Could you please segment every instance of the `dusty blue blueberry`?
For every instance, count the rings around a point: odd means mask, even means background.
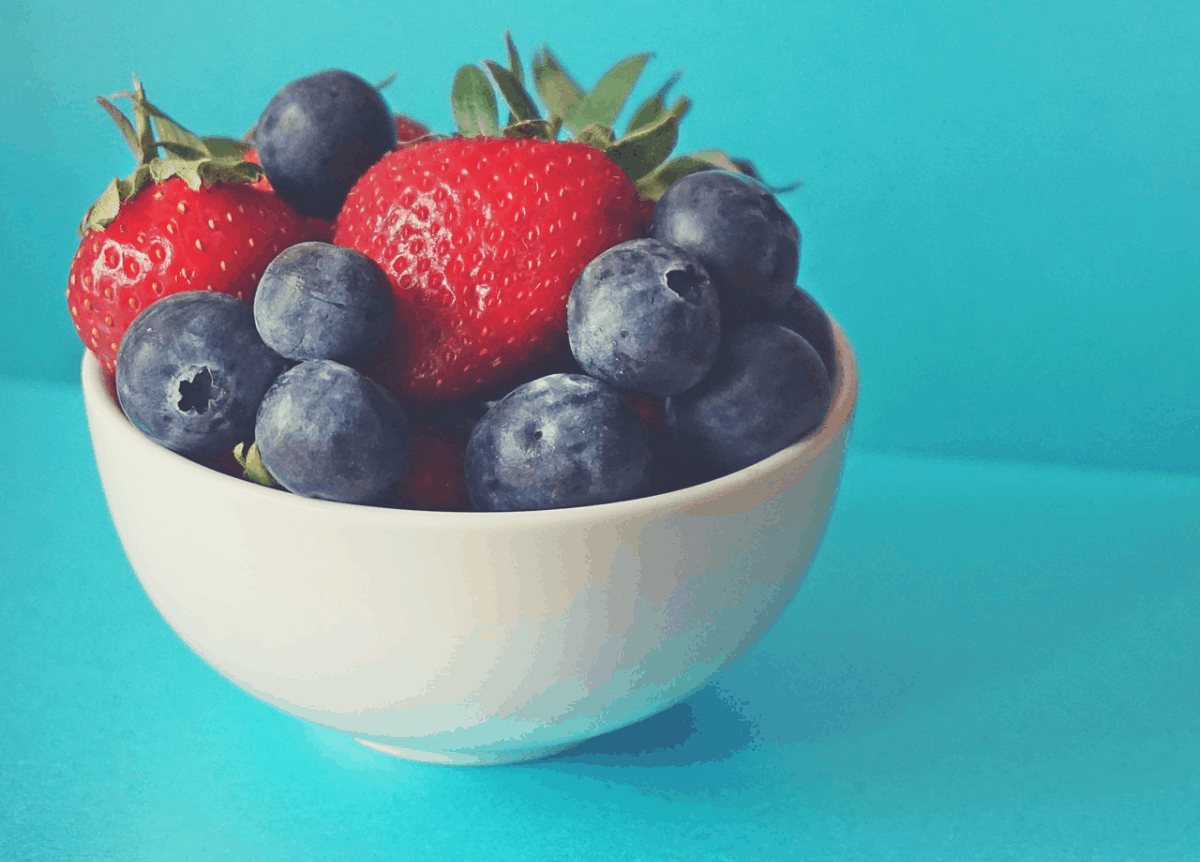
[[[687,175],[671,185],[655,205],[651,233],[654,238],[689,252],[706,268],[721,297],[723,307],[732,314],[744,309],[774,309],[783,304],[795,283],[798,270],[800,238],[796,224],[766,187],[746,175],[725,171],[702,171]]]
[[[411,443],[409,424],[404,411],[379,385],[352,368],[329,360],[304,361],[281,375],[265,396],[258,413],[254,436],[265,467],[282,486],[294,493],[313,498],[363,504],[386,504],[394,501],[408,466]]]
[[[253,439],[255,416],[264,394],[288,363],[263,343],[255,328],[250,306],[231,296],[205,290],[178,293],[152,303],[136,317],[121,340],[116,365],[116,386],[120,405],[132,423],[157,444],[199,461],[232,449],[236,444]]]
[[[785,327],[800,335],[814,347],[821,358],[831,382],[835,377],[837,369],[836,350],[832,325],[830,318],[813,297],[801,288],[796,287],[782,307],[769,320]]]
[[[711,478],[745,468],[789,446],[814,429],[824,418],[831,400],[831,385],[823,364],[814,347],[794,332],[776,324],[759,322],[742,325],[727,335],[712,371],[699,385],[665,400],[664,421],[683,456],[702,478]]]
[[[663,396],[683,391],[699,382],[712,367],[720,341],[721,317],[718,296],[703,266],[688,253],[653,239],[638,239],[612,247],[587,265],[574,285],[568,303],[568,333],[572,353],[586,373],[623,391]]]
[[[330,359],[356,367],[371,358],[382,346],[391,320],[393,298],[388,278],[371,259],[352,249],[315,241],[297,244],[284,250],[268,265],[258,285],[253,306],[255,322],[264,341],[277,352],[292,360]]]
[[[649,479],[651,448],[649,435],[641,420],[617,390],[600,381],[583,375],[553,374],[522,385],[494,404],[475,426],[466,446],[465,469],[468,492],[475,508],[487,511],[535,510],[584,506],[634,498],[644,492]]]
[[[377,89],[364,79],[342,70],[327,70],[288,83],[270,101],[255,126],[253,139],[263,171],[277,194],[302,214],[331,220],[338,213],[351,187],[374,163],[397,145],[395,118]]]
[[[722,323],[731,329],[746,323],[760,321],[777,323],[804,337],[817,351],[832,382],[836,374],[836,350],[831,320],[814,298],[800,287],[795,287],[780,308],[751,314],[738,315],[731,320],[725,316]]]

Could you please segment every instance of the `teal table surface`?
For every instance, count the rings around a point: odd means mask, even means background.
[[[80,392],[74,385],[1,381],[0,639],[0,860],[20,860],[727,859],[913,860],[1183,860],[1200,858],[1200,477],[880,456],[852,449],[838,502],[816,564],[777,625],[716,683],[667,712],[540,762],[492,769],[440,767],[394,760],[264,705],[212,671],[171,632],[140,589],[111,524],[90,451]]]

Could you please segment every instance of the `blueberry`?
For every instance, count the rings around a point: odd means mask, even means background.
[[[778,324],[800,335],[813,346],[820,357],[831,381],[836,377],[836,350],[831,320],[814,298],[801,288],[795,287],[784,304],[769,320]]]
[[[722,305],[732,313],[744,309],[766,310],[782,306],[794,284],[798,270],[800,239],[796,224],[764,185],[747,176],[732,172],[710,170],[687,175],[670,185],[654,207],[651,236],[692,254],[706,268],[721,297]]]
[[[789,446],[814,429],[824,418],[831,400],[831,384],[817,351],[799,335],[777,324],[757,322],[744,325],[728,333],[712,371],[698,386],[665,400],[663,419],[684,456],[703,478],[711,478],[747,467]]]
[[[379,385],[352,368],[329,360],[304,361],[281,375],[263,399],[255,427],[256,442],[266,470],[286,489],[301,496],[352,503],[385,504],[393,501],[406,472],[411,446],[409,425],[404,411]]]
[[[781,307],[774,310],[736,316],[733,320],[724,317],[722,322],[730,328],[749,322],[761,321],[776,323],[804,337],[817,351],[832,382],[836,374],[836,350],[832,325],[829,317],[812,296],[797,286],[789,295]]]
[[[256,331],[250,306],[234,297],[206,290],[177,293],[152,303],[136,317],[121,340],[116,365],[116,384],[120,406],[132,423],[155,442],[192,459],[203,460],[252,439],[256,412],[266,391],[287,366],[286,360],[265,345]]]
[[[474,427],[466,447],[465,464],[467,488],[474,507],[488,511],[531,510],[583,506],[634,498],[640,495],[648,484],[652,444],[644,424],[618,391],[602,382],[583,375],[553,374],[522,385],[497,402]]]
[[[612,247],[587,265],[572,288],[568,304],[568,333],[572,353],[586,373],[621,390],[663,396],[683,391],[699,382],[713,366],[720,340],[721,320],[718,296],[703,266],[686,252],[652,239],[638,239]]]
[[[306,242],[286,248],[266,268],[257,288],[253,305],[255,322],[264,341],[278,353],[292,360],[329,359],[356,367],[372,357],[382,345],[390,324],[393,300],[390,283],[381,269],[368,257],[351,249],[320,242]]]
[[[397,145],[397,133],[392,113],[375,87],[356,75],[341,70],[328,70],[289,83],[271,99],[254,128],[254,141],[261,167],[276,193],[302,214],[331,220],[336,216],[352,186],[374,163]]]

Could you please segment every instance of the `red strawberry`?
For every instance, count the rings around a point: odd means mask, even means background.
[[[639,203],[638,226],[638,236],[643,238],[649,237],[652,226],[654,208],[656,201],[651,199],[641,199]]]
[[[464,469],[464,444],[461,438],[451,431],[425,425],[414,434],[409,463],[409,469],[400,491],[399,504],[400,508],[440,511],[466,511],[471,507],[467,496]]]
[[[575,142],[490,137],[456,138],[426,142],[390,153],[373,166],[352,189],[336,222],[335,241],[369,255],[388,273],[398,304],[390,340],[366,372],[404,400],[427,403],[458,401],[518,384],[530,370],[562,357],[567,349],[565,309],[570,289],[584,266],[601,252],[636,235],[639,202],[634,184],[618,165],[593,146]]]
[[[209,468],[233,477],[240,479],[246,478],[244,468],[237,460],[232,451],[226,451],[204,462]]]
[[[430,129],[415,119],[401,114],[396,114],[395,119],[396,121],[398,148],[404,147],[430,134]]]
[[[241,162],[238,142],[197,137],[178,126],[146,101],[141,86],[135,83],[133,99],[136,128],[106,100],[99,101],[117,121],[138,159],[138,168],[127,181],[114,181],[84,219],[83,238],[71,265],[67,297],[75,329],[108,374],[113,374],[118,346],[127,327],[144,307],[165,296],[188,290],[206,289],[234,295],[250,303],[264,267],[283,249],[310,237],[305,221],[282,200],[250,184],[258,172]],[[187,155],[158,158],[156,139],[171,140],[173,151]],[[158,139],[152,131],[150,117],[157,119]]]

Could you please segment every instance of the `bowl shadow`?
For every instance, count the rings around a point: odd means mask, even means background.
[[[538,762],[548,766],[557,764],[634,765],[641,767],[674,767],[724,760],[753,743],[756,739],[752,722],[722,696],[716,686],[710,684],[685,701],[638,722],[584,741],[578,745]]]

